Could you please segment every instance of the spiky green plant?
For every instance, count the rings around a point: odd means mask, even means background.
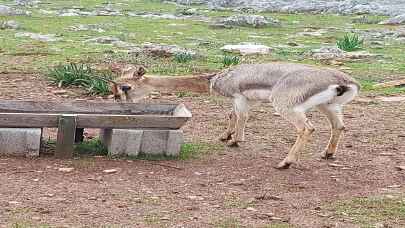
[[[337,47],[342,50],[350,52],[350,51],[354,51],[360,49],[361,49],[362,46],[364,41],[356,34],[345,34],[343,38],[337,40]]]
[[[189,62],[193,60],[193,58],[192,54],[185,52],[179,52],[181,53],[176,53],[174,56],[175,61],[178,63],[185,63]]]
[[[232,66],[232,65],[236,65],[240,64],[241,60],[238,56],[224,56],[222,62],[225,67]]]
[[[76,86],[81,87],[85,89],[92,95],[105,95],[109,94],[110,90],[109,86],[105,79],[112,79],[112,74],[109,72],[103,72],[94,70],[89,66],[84,64],[68,63],[70,64],[56,66],[55,68],[49,70],[48,75],[48,79],[52,82],[60,87],[72,86]]]

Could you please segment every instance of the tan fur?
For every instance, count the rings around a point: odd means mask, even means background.
[[[227,141],[227,146],[237,146],[239,142],[244,141],[244,133],[249,111],[248,100],[270,101],[277,112],[285,119],[295,126],[297,130],[297,139],[284,160],[278,164],[277,168],[287,168],[298,161],[299,154],[309,140],[315,129],[306,116],[306,112],[312,108],[317,108],[326,115],[331,126],[331,137],[322,157],[326,159],[333,157],[335,153],[344,128],[342,110],[342,106],[354,99],[360,88],[359,84],[348,75],[333,69],[323,68],[300,64],[288,63],[271,63],[267,64],[259,64],[241,65],[214,75],[171,77],[155,76],[144,76],[144,68],[126,67],[117,82],[118,85],[125,85],[124,89],[130,87],[130,91],[121,91],[117,85],[118,92],[114,88],[115,96],[125,96],[127,101],[136,101],[152,91],[171,92],[187,91],[189,92],[204,93],[212,90],[224,96],[233,98],[233,108],[229,116],[228,127],[220,137],[221,141]]]
[[[163,92],[183,92],[185,91],[199,93],[205,93],[209,92],[209,81],[199,76],[182,76],[178,77],[174,76],[146,76],[140,81],[140,85],[144,84],[151,87],[155,90]]]

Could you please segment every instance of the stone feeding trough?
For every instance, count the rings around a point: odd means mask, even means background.
[[[181,145],[183,141],[183,133],[180,128],[192,117],[191,112],[182,104],[148,104],[124,103],[65,102],[17,101],[4,101],[0,102],[0,154],[35,156],[39,155],[41,137],[43,128],[58,128],[55,156],[59,158],[69,158],[73,156],[73,146],[76,140],[81,137],[84,128],[101,128],[100,137],[111,155],[138,155],[139,153],[175,156],[179,154]]]

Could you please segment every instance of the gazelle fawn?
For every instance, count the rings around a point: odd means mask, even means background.
[[[270,101],[277,112],[285,119],[295,126],[297,133],[297,140],[290,150],[286,158],[278,164],[277,168],[288,168],[292,164],[297,162],[299,153],[310,138],[314,130],[313,126],[306,116],[306,112],[312,108],[316,108],[326,115],[330,123],[331,129],[331,136],[327,147],[321,156],[325,159],[333,158],[344,128],[342,109],[344,105],[353,100],[358,93],[360,88],[359,84],[347,74],[333,69],[316,67],[307,65],[290,63],[270,63],[260,64],[240,65],[216,74],[200,77],[144,77],[144,68],[133,68],[131,72],[125,74],[117,81],[112,90],[116,98],[125,97],[127,101],[136,101],[144,97],[151,91],[176,91],[181,90],[185,91],[204,92],[210,89],[222,95],[233,99],[233,108],[229,115],[228,127],[220,137],[221,141],[227,141],[228,146],[237,146],[239,142],[244,141],[244,133],[249,111],[249,101]]]

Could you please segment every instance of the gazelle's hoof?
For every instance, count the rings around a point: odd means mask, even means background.
[[[288,169],[291,165],[293,163],[283,161],[279,163],[275,168],[280,170],[284,169]]]
[[[227,146],[230,147],[239,147],[238,141],[232,140],[231,140],[227,142]]]
[[[335,154],[331,154],[326,152],[321,156],[322,159],[327,160],[335,160],[336,159],[334,155]]]

